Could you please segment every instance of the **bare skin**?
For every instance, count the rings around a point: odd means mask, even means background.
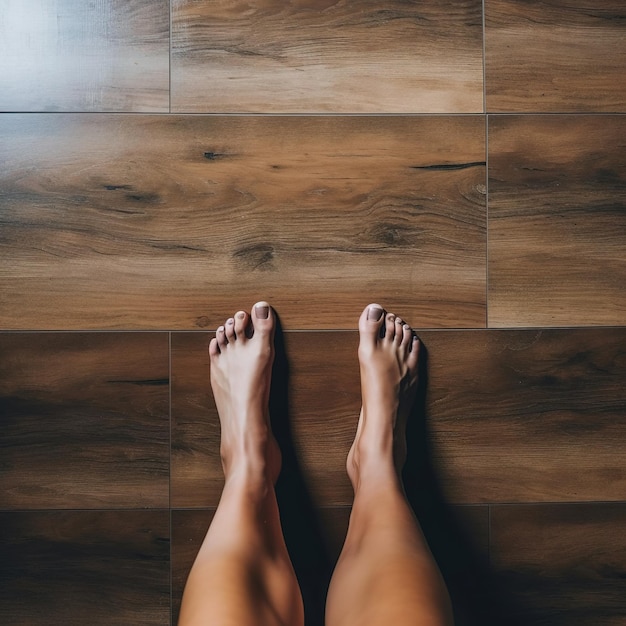
[[[347,459],[347,469],[355,494],[347,537],[330,585],[326,610],[326,626],[417,626],[443,626],[453,624],[451,607],[446,587],[416,519],[405,498],[400,475],[406,456],[405,426],[416,395],[418,370],[419,341],[408,324],[393,314],[387,314],[380,305],[370,304],[363,312],[359,321],[360,342],[358,351],[362,392],[362,408],[355,439]]]
[[[274,349],[275,316],[267,302],[260,302],[248,313],[240,311],[218,328],[209,348],[211,367],[211,382],[222,429],[221,452],[225,483],[218,508],[188,578],[182,602],[179,625],[254,626],[301,626],[304,621],[301,595],[283,538],[274,488],[281,462],[278,446],[270,430],[268,405]]]
[[[211,363],[211,383],[222,426],[221,452],[225,477],[224,491],[213,520],[188,579],[181,609],[179,625],[269,625],[300,626],[304,622],[301,596],[283,539],[274,487],[280,468],[280,452],[269,426],[268,408],[275,320],[271,307],[264,302],[256,304],[250,315],[241,311],[219,328],[209,347]],[[347,459],[347,471],[356,492],[346,542],[331,581],[327,603],[326,626],[452,625],[451,611],[447,590],[401,487],[400,471],[406,456],[405,425],[416,393],[419,343],[411,328],[399,318],[373,303],[364,310],[359,321],[359,357],[363,402],[355,439]]]

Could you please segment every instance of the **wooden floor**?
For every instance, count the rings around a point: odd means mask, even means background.
[[[444,0],[440,2],[330,0],[222,2],[211,0],[135,0],[85,3],[79,0],[0,0],[0,624],[175,624],[185,579],[220,495],[219,423],[207,381],[210,331],[234,311],[264,297],[273,303],[281,319],[271,410],[285,460],[278,491],[288,547],[302,583],[309,626],[321,626],[325,587],[343,541],[353,495],[343,467],[360,408],[355,323],[364,305],[377,300],[415,325],[427,349],[426,376],[410,427],[406,490],[451,590],[459,625],[626,625],[626,48],[626,9],[622,0]]]

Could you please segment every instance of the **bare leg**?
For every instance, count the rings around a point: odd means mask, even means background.
[[[453,621],[447,590],[414,515],[406,500],[401,482],[400,471],[406,457],[405,426],[416,393],[419,343],[411,328],[393,314],[385,314],[381,306],[372,304],[365,309],[359,321],[360,340],[359,355],[363,403],[355,440],[347,458],[347,470],[355,491],[354,502],[345,544],[331,581],[327,602],[326,622],[328,626],[383,626],[450,625]]]
[[[280,452],[269,426],[268,405],[274,349],[275,317],[268,303],[257,303],[250,314],[240,311],[219,328],[209,347],[211,366],[211,383],[221,423],[221,453],[225,479],[225,485],[216,513],[187,580],[179,621],[180,626],[200,625],[233,626],[277,625],[298,626],[304,622],[301,594],[283,538],[274,488],[281,464]]]

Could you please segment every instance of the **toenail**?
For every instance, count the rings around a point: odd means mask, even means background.
[[[229,325],[230,325],[234,324],[234,320],[233,318],[229,318],[226,323]]]
[[[394,321],[395,319],[395,315],[391,314],[390,313],[387,317],[388,320],[390,321]]]
[[[220,326],[218,327],[216,332],[221,333],[219,332],[224,332],[224,326]]]
[[[367,319],[369,320],[370,319],[374,321],[378,321],[380,320],[383,313],[382,309],[378,307],[369,307],[367,315]]]
[[[244,319],[245,315],[245,313],[243,312],[239,312],[237,316],[239,320],[240,319]]]
[[[402,324],[403,322],[404,321],[400,318],[396,318],[396,323]]]
[[[255,308],[256,316],[260,319],[268,319],[269,315],[269,306],[261,305],[256,305]]]
[[[410,326],[408,324],[404,324],[404,330],[408,330],[406,331],[410,330]]]

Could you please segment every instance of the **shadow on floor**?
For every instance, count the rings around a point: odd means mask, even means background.
[[[422,343],[420,358],[419,387],[416,401],[407,425],[407,461],[403,473],[406,495],[416,515],[446,582],[453,602],[457,626],[522,626],[516,618],[515,600],[509,596],[496,577],[489,564],[487,555],[474,544],[455,513],[454,508],[446,503],[435,472],[428,428],[427,404],[428,376],[428,350]]]
[[[407,497],[416,514],[450,591],[454,606],[456,626],[520,626],[514,617],[513,601],[506,596],[494,576],[485,557],[473,546],[469,536],[455,515],[453,508],[445,503],[434,472],[427,428],[426,397],[428,382],[428,351],[423,345],[420,360],[420,386],[417,399],[408,423],[407,434],[408,459],[404,471],[404,480]],[[322,527],[296,454],[289,421],[289,364],[286,356],[283,331],[278,321],[275,344],[276,348],[270,404],[272,426],[283,455],[283,468],[276,489],[285,539],[303,595],[306,626],[323,626],[326,593],[334,565]]]
[[[289,419],[289,367],[286,354],[282,329],[278,319],[275,343],[276,354],[273,368],[270,401],[270,412],[273,431],[282,452],[282,470],[276,486],[276,490],[285,541],[301,588],[305,609],[305,622],[307,626],[323,626],[326,594],[334,565],[330,556],[319,518],[317,514],[296,454]]]

